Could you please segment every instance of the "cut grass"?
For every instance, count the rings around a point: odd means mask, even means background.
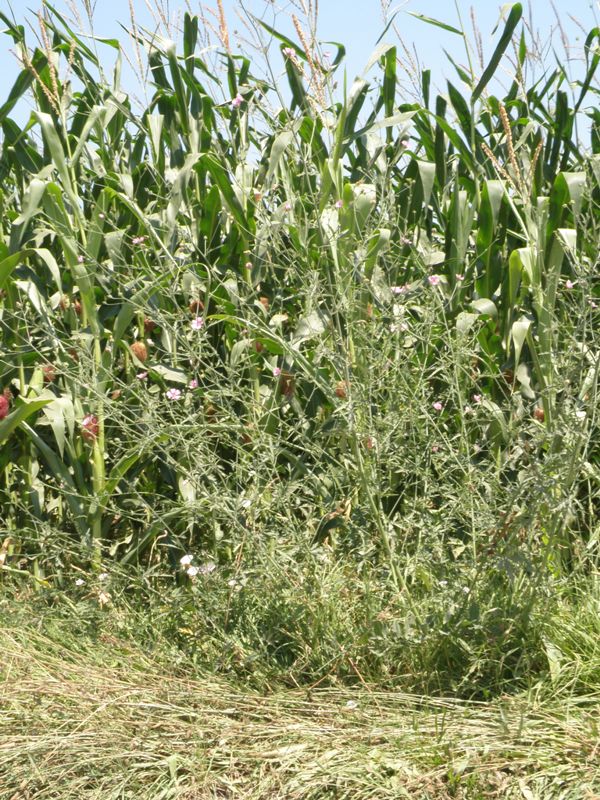
[[[68,798],[153,798],[265,798],[432,798],[594,798],[600,791],[600,740],[597,711],[598,695],[542,702],[542,694],[503,698],[487,704],[388,692],[324,689],[277,692],[267,696],[238,690],[227,682],[191,674],[125,640],[105,635],[98,641],[75,635],[62,622],[40,626],[11,622],[0,631],[0,800]],[[14,617],[23,620],[23,608]]]

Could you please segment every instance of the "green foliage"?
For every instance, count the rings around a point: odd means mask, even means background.
[[[185,15],[182,47],[161,38],[146,41],[153,95],[140,113],[118,83],[107,83],[97,57],[49,5],[43,27],[53,54],[34,50],[1,108],[0,386],[11,412],[0,423],[0,501],[3,517],[3,569],[32,573],[39,584],[69,590],[76,570],[141,570],[148,583],[187,597],[190,630],[206,629],[215,643],[235,640],[266,675],[304,681],[357,676],[339,654],[350,650],[366,678],[478,695],[498,690],[548,668],[542,633],[536,624],[553,582],[597,564],[599,495],[598,438],[598,155],[577,142],[575,122],[597,66],[588,36],[585,74],[572,100],[562,67],[531,87],[525,81],[526,44],[518,49],[520,67],[510,90],[500,100],[495,75],[513,36],[520,35],[521,5],[514,4],[488,66],[479,78],[458,68],[469,94],[448,82],[447,95],[432,97],[430,77],[422,75],[424,104],[397,104],[397,50],[384,42],[360,79],[337,101],[330,83],[345,51],[326,69],[319,54],[267,27],[281,44],[290,105],[270,114],[271,89],[242,54],[223,53],[221,72],[198,55],[198,20]],[[31,89],[37,109],[23,132],[9,119],[14,106]],[[209,598],[199,575],[179,563],[186,553],[216,570]],[[27,51],[24,31],[0,14],[14,42]]]

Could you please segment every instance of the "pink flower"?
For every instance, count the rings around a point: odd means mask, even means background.
[[[408,147],[410,143],[410,139],[407,137],[403,137],[400,142],[400,144],[403,148],[407,148]]]
[[[287,212],[291,211],[292,207],[291,203],[290,202],[286,202],[284,206],[284,210]]]
[[[192,320],[191,324],[192,330],[200,330],[203,328],[204,324],[204,319],[201,317],[197,317]]]
[[[135,245],[140,245],[144,243],[146,239],[146,237],[144,236],[140,236],[138,237],[134,237],[132,240],[132,244]]]
[[[477,404],[479,404],[482,402],[482,398],[483,399],[481,394],[474,394],[473,397],[473,402]]]
[[[98,217],[100,218],[98,219],[104,220],[105,218],[105,214],[101,212],[102,213],[99,213]]]
[[[235,109],[239,108],[242,104],[244,100],[243,96],[238,92],[235,98],[232,99],[231,104],[231,109]]]
[[[137,379],[142,380],[142,381],[146,379],[148,375],[148,372],[144,371],[145,372],[141,372],[136,375]]]
[[[77,259],[77,262],[80,264],[84,263],[84,259],[85,260],[83,255],[79,255]]]
[[[172,388],[166,391],[166,397],[170,400],[175,401],[180,400],[182,395],[181,390],[176,388]]]
[[[456,280],[457,282],[461,282],[464,281],[464,277],[466,277],[462,274],[456,274]]]
[[[189,381],[188,386],[189,389],[193,390],[198,388],[198,380],[194,378]]]
[[[281,369],[278,367],[274,367],[272,371],[273,376],[275,377],[279,377],[281,374]]]
[[[343,201],[340,199],[338,199],[335,203],[335,207],[339,209],[343,208]]]
[[[441,279],[439,275],[429,275],[428,280],[429,284],[434,287],[439,285],[441,281]]]
[[[575,283],[569,279],[568,278],[565,282],[565,288],[567,289],[571,289],[574,287]]]
[[[439,412],[443,410],[443,403],[439,401],[437,401],[433,403],[433,408],[437,411]]]
[[[283,48],[282,52],[286,57],[291,58],[295,55],[295,50],[292,48]]]
[[[408,289],[407,285],[402,285],[404,286],[394,286],[390,287],[392,293],[396,295],[400,295],[405,293]]]
[[[8,398],[4,395],[0,395],[0,420],[5,419],[9,412],[10,408],[10,404]]]

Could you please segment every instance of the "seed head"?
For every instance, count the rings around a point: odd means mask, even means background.
[[[52,383],[56,377],[56,369],[54,365],[49,363],[42,366],[43,382],[46,384]]]
[[[83,419],[81,424],[82,428],[82,436],[85,441],[92,444],[97,438],[99,431],[99,425],[98,418],[92,414],[88,414]]]
[[[338,398],[342,399],[346,399],[347,395],[348,385],[346,381],[339,381],[336,386],[335,393]]]
[[[286,372],[282,372],[279,377],[279,390],[284,396],[289,398],[294,394],[295,388],[295,380],[294,376],[290,373]]]
[[[132,353],[141,363],[145,363],[148,357],[148,353],[147,348],[144,342],[140,340],[131,343],[130,349]]]
[[[204,309],[204,303],[199,299],[193,299],[189,304],[189,312],[195,315],[199,315]]]

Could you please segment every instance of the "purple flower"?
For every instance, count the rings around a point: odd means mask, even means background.
[[[473,397],[473,401],[475,404],[479,404],[482,402],[482,398],[483,399],[481,394],[474,394]]]
[[[85,260],[83,255],[79,255],[77,259],[77,262],[80,264],[84,263],[84,259]]]
[[[289,48],[283,48],[282,52],[285,57],[292,58],[295,54],[295,50],[292,48],[287,47]]]
[[[201,317],[197,317],[192,320],[191,324],[192,330],[200,330],[203,328],[204,324],[204,319]]]
[[[343,200],[339,199],[335,202],[335,207],[339,209],[343,208]]]
[[[568,278],[565,282],[565,288],[567,289],[571,289],[574,287],[575,283],[569,279]]]
[[[441,412],[443,409],[443,403],[439,401],[437,401],[433,403],[433,407],[436,411]]]
[[[192,390],[197,389],[198,387],[198,380],[194,378],[189,381],[188,388]]]
[[[273,368],[272,373],[274,377],[279,377],[281,374],[281,369],[277,366]]]
[[[231,104],[231,109],[235,109],[239,108],[242,104],[244,100],[243,96],[238,92],[235,98],[232,99]]]
[[[180,400],[182,395],[181,390],[176,388],[172,388],[166,391],[166,396],[169,400],[174,401]]]
[[[147,376],[148,376],[148,372],[144,371],[145,372],[141,372],[136,375],[137,379],[142,380],[146,380]]]
[[[429,284],[434,287],[439,285],[441,281],[441,279],[439,275],[429,275],[428,280]]]

